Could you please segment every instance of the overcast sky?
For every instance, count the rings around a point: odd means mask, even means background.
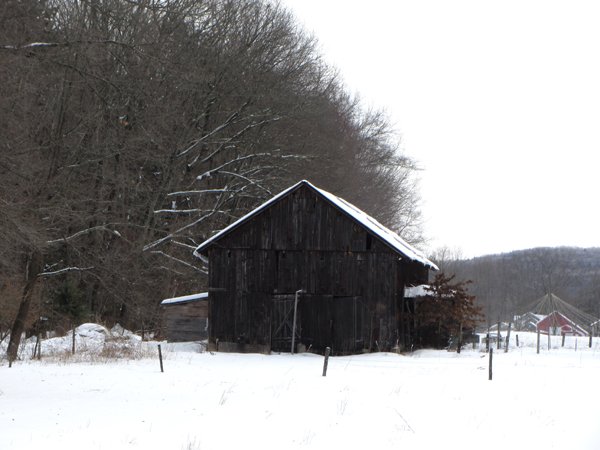
[[[600,246],[600,1],[459,0],[415,1],[391,0],[284,0],[307,30],[316,34],[327,61],[339,69],[350,91],[359,93],[365,104],[386,110],[401,137],[403,151],[419,163],[425,228],[432,249],[442,246],[460,250],[467,257],[541,246]]]

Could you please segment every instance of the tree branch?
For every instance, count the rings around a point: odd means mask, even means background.
[[[106,44],[122,46],[130,48],[132,47],[131,45],[121,42],[113,40],[74,40],[76,41],[54,42],[34,42],[18,46],[19,45],[0,45],[0,50],[8,50],[17,51],[35,49],[40,49],[56,47],[67,47],[77,45],[85,45]]]
[[[208,274],[208,271],[199,268],[194,266],[193,265],[182,260],[172,256],[164,252],[159,250],[158,251],[154,250],[156,251],[152,251],[149,253],[161,255],[186,266],[193,269],[194,270],[203,274]]]
[[[109,232],[119,237],[122,237],[119,232],[106,227],[106,225],[101,225],[82,230],[72,235],[67,237],[48,241],[45,243],[50,244],[65,243],[80,236],[87,234],[93,231],[100,230]]]
[[[94,267],[87,267],[83,268],[75,267],[68,267],[56,271],[48,272],[43,272],[36,275],[39,277],[46,277],[53,276],[65,273],[77,271],[85,271],[94,269]]]

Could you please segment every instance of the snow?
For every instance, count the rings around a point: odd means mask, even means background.
[[[396,233],[392,231],[364,212],[341,198],[334,195],[315,186],[306,180],[303,180],[286,189],[219,232],[201,244],[194,252],[194,256],[199,256],[202,251],[212,243],[250,218],[262,211],[300,186],[304,184],[309,186],[324,197],[335,206],[361,224],[393,248],[411,260],[416,261],[434,270],[438,270],[438,268],[434,263],[430,261],[420,252],[405,241]]]
[[[494,379],[488,382],[488,355],[477,349],[467,348],[460,354],[445,351],[421,350],[405,356],[389,353],[380,353],[330,358],[326,377],[322,376],[323,357],[311,354],[234,354],[199,352],[199,343],[162,344],[165,372],[161,374],[156,351],[157,343],[132,339],[143,354],[142,358],[87,360],[44,357],[40,362],[26,358],[9,369],[5,359],[0,361],[0,449],[160,449],[328,449],[347,448],[386,449],[477,449],[533,448],[590,450],[600,448],[600,431],[598,424],[600,361],[600,337],[589,350],[585,338],[567,339],[569,345],[535,353],[535,334],[519,332],[521,346],[516,349],[512,333],[510,352],[494,351]],[[105,342],[119,332],[90,324],[76,330],[82,344]],[[43,341],[42,354],[50,340]],[[70,349],[68,338],[63,350]]]
[[[208,299],[208,292],[202,292],[204,293],[193,294],[177,297],[165,299],[161,302],[161,305],[164,305],[182,303],[197,300]]]
[[[421,284],[423,285],[413,286],[405,288],[404,297],[407,298],[414,298],[427,296],[432,293],[430,285]]]

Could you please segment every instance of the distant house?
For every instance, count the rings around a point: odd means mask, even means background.
[[[559,335],[588,336],[589,334],[587,331],[563,314],[557,311],[553,311],[537,323],[537,328],[542,334]]]
[[[537,314],[529,313],[524,315],[530,319],[528,329],[531,329],[531,323],[537,318],[534,331],[540,331],[541,333],[558,335],[563,334],[568,335],[585,336],[589,335],[590,325],[599,319],[577,308],[573,305],[563,300],[553,293],[547,293],[536,301],[532,309]]]
[[[404,297],[405,286],[427,283],[429,270],[437,270],[436,266],[396,234],[346,201],[304,180],[285,190],[200,245],[195,252],[196,256],[208,257],[209,263],[209,348],[230,351],[292,351],[292,342],[319,352],[330,346],[334,354],[345,354],[407,346],[411,338],[407,330]]]
[[[172,342],[198,341],[207,339],[208,333],[208,292],[195,294],[165,299],[161,302],[163,326],[167,341]]]
[[[538,322],[547,316],[543,314],[537,314],[532,312],[528,312],[521,315],[514,316],[515,331],[533,332],[537,332],[537,326]]]

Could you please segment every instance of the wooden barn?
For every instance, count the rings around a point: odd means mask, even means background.
[[[282,192],[201,244],[193,253],[209,260],[209,349],[250,352],[291,351],[293,339],[296,346],[322,352],[328,345],[334,354],[345,354],[404,347],[410,340],[405,314],[404,287],[428,282],[429,270],[437,270],[436,266],[394,233],[349,203],[303,180]]]
[[[163,330],[168,342],[175,342],[198,341],[207,339],[208,335],[208,293],[201,293],[165,299],[161,302]]]

